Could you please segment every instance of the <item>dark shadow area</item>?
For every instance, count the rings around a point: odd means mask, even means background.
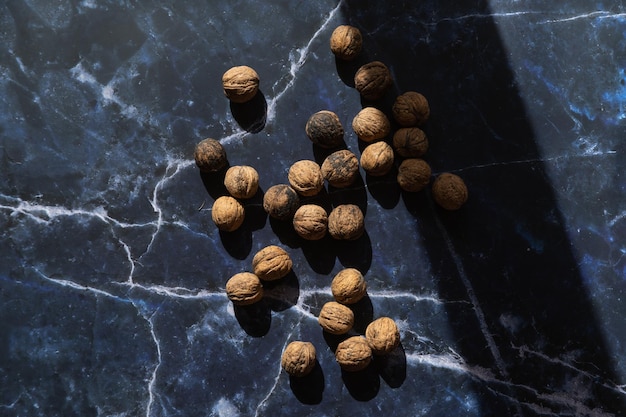
[[[245,260],[250,253],[252,248],[252,234],[250,229],[242,227],[230,232],[220,230],[219,234],[222,245],[229,255],[238,260]]]
[[[354,88],[355,86],[355,77],[356,73],[361,66],[367,63],[365,56],[368,54],[362,50],[360,54],[354,59],[350,61],[340,60],[342,59],[335,58],[335,64],[337,73],[340,79],[349,87]]]
[[[260,187],[254,196],[249,199],[241,201],[245,209],[245,217],[244,222],[241,227],[251,231],[260,230],[264,228],[267,222],[267,218],[268,216],[262,205],[263,201],[264,192]]]
[[[303,377],[297,377],[289,376],[289,385],[295,397],[303,404],[315,405],[321,403],[323,397],[323,393],[325,382],[323,371],[317,359],[315,366],[311,373]]]
[[[336,259],[336,255],[333,249],[333,239],[327,234],[325,237],[317,241],[310,241],[302,240],[301,249],[304,256],[313,271],[317,273],[327,275],[331,273],[334,267]]]
[[[356,205],[362,210],[364,217],[367,212],[367,191],[362,176],[359,174],[355,180],[350,186],[341,188],[334,187],[329,185],[328,190],[329,198],[333,207],[344,204],[351,204]]]
[[[243,103],[238,103],[230,102],[230,110],[233,117],[242,129],[251,133],[259,133],[265,127],[267,116],[267,102],[265,97],[260,90],[250,101]]]
[[[292,249],[299,248],[301,244],[303,239],[298,235],[294,229],[293,225],[292,220],[281,220],[271,217],[269,217],[270,226],[273,232],[278,238],[280,242]]]
[[[235,316],[241,327],[247,334],[253,337],[260,337],[264,336],[269,332],[271,325],[271,312],[270,305],[265,298],[251,305],[243,306],[234,305],[234,310]]]
[[[407,368],[406,355],[402,344],[401,344],[388,354],[379,356],[374,356],[373,363],[377,371],[380,376],[390,388],[399,388],[405,381],[407,373]]]
[[[292,270],[283,278],[273,281],[263,281],[264,296],[271,310],[278,312],[286,310],[297,304],[300,292],[299,281],[294,271]]]
[[[367,293],[363,298],[357,302],[348,306],[352,311],[354,315],[354,321],[353,330],[360,334],[364,335],[367,327],[373,320],[374,314],[372,301]]]
[[[394,166],[389,173],[382,176],[372,176],[368,174],[366,176],[366,181],[369,192],[382,208],[391,209],[397,206],[397,205],[400,200],[401,189],[397,181],[398,169]]]
[[[315,162],[316,162],[321,166],[327,157],[334,152],[341,150],[348,149],[347,145],[344,138],[344,142],[339,146],[334,148],[328,149],[330,148],[324,148],[312,143],[312,151]],[[344,125],[344,131],[346,128]]]
[[[367,230],[365,230],[362,236],[355,240],[351,241],[334,240],[334,247],[337,258],[344,268],[354,268],[359,270],[364,276],[370,268],[372,261],[373,254],[371,241]]]
[[[376,397],[380,389],[380,378],[375,368],[371,362],[366,368],[360,371],[353,372],[349,372],[342,370],[341,374],[343,382],[351,396],[358,401],[369,401]]]
[[[204,186],[207,192],[214,200],[222,196],[229,194],[224,184],[224,180],[226,172],[230,166],[228,163],[227,166],[220,170],[216,172],[205,172],[199,171],[200,176]]]
[[[427,130],[430,144],[427,160],[435,172],[453,171],[464,179],[469,189],[469,201],[458,212],[446,212],[435,205],[428,189],[417,194],[401,193],[404,205],[415,218],[416,230],[429,258],[432,273],[438,280],[438,294],[441,299],[459,301],[445,304],[449,323],[459,353],[468,365],[484,367],[496,376],[493,380],[471,382],[481,415],[513,415],[536,416],[541,412],[562,415],[572,414],[575,407],[624,416],[624,397],[615,386],[617,376],[597,317],[581,276],[548,174],[505,50],[487,1],[465,2],[428,0],[414,4],[410,13],[392,3],[346,0],[341,8],[345,22],[361,29],[365,43],[376,46],[367,50],[366,61],[377,59],[392,67],[395,86],[378,104],[393,102],[392,91],[419,91],[428,98],[432,110]],[[345,384],[356,399],[369,398],[375,389],[365,375]],[[539,59],[547,65],[554,65],[547,57]],[[582,397],[573,387],[583,387]],[[407,260],[415,253],[407,248]],[[408,224],[393,226],[405,229]]]

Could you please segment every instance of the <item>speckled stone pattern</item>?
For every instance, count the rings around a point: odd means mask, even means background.
[[[0,416],[386,416],[626,416],[626,141],[626,7],[622,1],[453,0],[393,1],[348,0],[286,1],[8,0],[0,3]],[[330,151],[314,146],[303,129],[309,117],[320,109],[336,112],[345,130],[343,147],[359,157],[363,148],[350,125],[361,108],[374,105],[385,113],[397,131],[390,109],[397,95],[415,90],[429,99],[430,117],[423,127],[430,145],[423,158],[432,168],[432,179],[445,171],[461,176],[468,188],[468,202],[458,211],[445,211],[433,202],[430,185],[418,193],[401,192],[396,180],[399,156],[389,174],[375,178],[362,171],[348,188],[327,187],[312,201],[329,211],[340,204],[355,204],[365,214],[365,231],[356,241],[304,241],[288,222],[269,218],[263,209],[263,193],[275,184],[286,184],[289,167],[302,158],[321,163]],[[399,327],[401,345],[357,372],[342,371],[333,354],[343,337],[324,334],[316,320],[322,306],[332,299],[331,278],[344,268],[358,268],[367,282],[367,295],[352,306],[355,322],[348,336],[363,335],[368,324],[380,316],[391,317]],[[229,166],[250,165],[260,173],[258,194],[244,201],[245,221],[235,232],[220,232],[210,219],[213,201],[226,194],[222,173],[200,173],[193,160],[194,145],[208,136],[219,140],[226,150]],[[250,270],[253,255],[268,244],[285,248],[294,263],[288,276],[264,285],[263,299],[249,306],[233,306],[224,292],[229,276]],[[260,75],[259,93],[248,103],[232,103],[224,96],[220,78],[231,66],[248,65]],[[380,100],[367,101],[354,89],[354,75],[360,66],[374,60],[386,64],[394,83]],[[316,350],[316,367],[304,378],[292,378],[281,369],[282,350],[293,340],[311,341]],[[352,62],[338,61],[328,47],[332,30],[343,23],[360,29],[364,49]]]

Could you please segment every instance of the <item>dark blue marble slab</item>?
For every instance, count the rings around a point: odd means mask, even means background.
[[[305,2],[187,1],[9,0],[0,7],[0,416],[273,416],[277,415],[518,416],[626,416],[626,157],[626,8],[621,1],[396,1],[378,2],[353,0]],[[432,115],[425,127],[431,145],[426,157],[435,174],[452,171],[466,180],[470,198],[459,212],[445,212],[434,204],[429,189],[416,194],[401,192],[392,174],[378,179],[362,173],[356,185],[346,190],[326,189],[322,201],[330,206],[345,202],[357,203],[365,213],[366,235],[354,242],[303,242],[288,224],[268,218],[262,208],[262,193],[274,184],[287,182],[287,170],[296,160],[324,158],[304,134],[308,116],[324,108],[336,112],[344,126],[346,147],[359,155],[362,148],[350,126],[361,107],[372,104],[389,114],[395,96],[410,89],[426,95]],[[357,334],[375,317],[390,316],[400,327],[402,346],[355,375],[340,371],[332,352],[339,339],[323,334],[316,320],[323,303],[331,300],[330,281],[344,267],[360,268],[368,282],[368,296],[355,306]],[[231,165],[252,165],[260,172],[260,193],[246,204],[246,222],[234,233],[219,232],[211,220],[211,203],[225,192],[220,175],[200,175],[193,160],[194,145],[206,136],[221,140]],[[270,243],[283,246],[294,260],[293,274],[265,288],[266,298],[250,308],[234,307],[223,292],[231,275],[250,269],[253,254]],[[260,93],[250,106],[232,106],[223,95],[220,76],[234,65],[250,65],[260,74]],[[357,67],[374,59],[388,64],[395,83],[377,103],[364,102],[352,86]],[[289,378],[279,366],[285,344],[296,339],[313,342],[318,353],[316,370],[304,380]],[[327,44],[331,33],[340,23],[357,26],[363,33],[365,47],[355,63],[336,62]]]

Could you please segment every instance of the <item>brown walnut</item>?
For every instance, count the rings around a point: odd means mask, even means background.
[[[394,350],[400,343],[400,336],[398,328],[394,320],[388,317],[380,317],[369,324],[366,329],[365,334],[366,339],[373,353],[377,355],[382,355],[387,354]]]
[[[374,107],[365,107],[353,118],[352,127],[358,138],[365,142],[371,142],[386,137],[391,131],[391,125],[389,120],[385,114],[380,110]]]
[[[334,301],[325,303],[321,310],[318,317],[318,322],[323,329],[325,331],[331,334],[338,335],[347,333],[354,326],[354,313],[349,307]]]
[[[396,131],[393,136],[393,147],[400,156],[408,158],[415,157],[421,157],[427,152],[429,144],[428,140],[424,131],[416,127],[411,127],[407,128],[401,128]]]
[[[281,358],[281,366],[290,376],[297,377],[303,377],[309,374],[314,368],[316,364],[316,351],[314,346],[311,342],[293,341],[286,346]]]
[[[430,109],[427,99],[421,94],[413,91],[409,91],[397,97],[392,107],[393,118],[402,126],[407,127],[422,125],[430,116]]]
[[[386,65],[379,61],[374,61],[360,67],[355,74],[355,88],[366,100],[377,100],[381,98],[392,85],[392,80],[390,72]]]
[[[388,173],[394,165],[394,152],[390,145],[383,141],[381,141],[369,145],[364,149],[361,155],[360,162],[362,167],[369,175],[376,176],[382,176]]]
[[[294,163],[290,168],[288,174],[288,180],[291,186],[296,192],[302,196],[313,196],[319,193],[323,189],[324,181],[320,166],[316,162],[309,160],[301,160]]]
[[[247,66],[235,66],[226,71],[223,75],[222,80],[223,88],[225,96],[234,103],[244,103],[250,101],[257,94],[259,87],[259,77],[255,70]]]
[[[357,205],[349,204],[342,205],[339,205],[332,210],[328,218],[328,233],[334,238],[340,240],[355,240],[362,236],[364,232],[364,216],[361,210]]]
[[[362,46],[362,36],[360,31],[358,28],[348,25],[341,25],[334,30],[330,38],[330,48],[332,53],[339,59],[349,61],[354,59],[361,52]]]
[[[265,193],[263,199],[263,207],[270,217],[280,220],[291,220],[295,212],[299,206],[299,197],[295,190],[288,185],[284,184],[278,184],[270,187]]]
[[[325,209],[319,205],[311,204],[306,204],[299,207],[294,216],[293,221],[294,230],[299,236],[306,240],[320,240],[326,235],[327,231],[328,217]]]
[[[214,172],[218,171],[226,166],[228,162],[225,150],[219,141],[210,138],[206,138],[198,143],[195,148],[194,155],[195,162],[200,171],[205,172]]]
[[[252,263],[254,272],[262,281],[273,281],[285,277],[292,269],[293,263],[289,255],[285,250],[278,246],[270,245],[257,252],[253,258]]]
[[[435,202],[443,208],[447,210],[458,210],[464,205],[468,198],[468,190],[463,180],[457,175],[450,173],[441,173],[434,181],[432,187],[432,192]]]
[[[408,192],[417,192],[422,190],[429,184],[431,176],[431,169],[428,163],[422,159],[414,158],[403,160],[398,168],[397,181],[401,189]]]
[[[254,196],[258,190],[259,182],[259,176],[257,171],[251,166],[231,166],[226,172],[224,180],[224,184],[228,192],[235,198],[248,199]]]
[[[232,304],[243,306],[253,304],[261,300],[263,296],[263,287],[259,278],[251,272],[242,272],[232,276],[226,284],[226,289],[227,297],[234,303]]]
[[[366,339],[361,336],[353,336],[339,343],[339,344],[335,352],[336,361],[344,371],[353,372],[359,371],[364,369],[371,363],[372,357],[372,352]]]
[[[340,147],[343,143],[344,129],[339,118],[334,112],[326,110],[322,110],[313,114],[308,120],[305,127],[305,132],[311,141],[322,148],[330,149]]]
[[[327,180],[330,185],[337,188],[344,188],[352,185],[359,175],[359,162],[356,156],[348,150],[339,150],[328,155],[322,164],[321,168],[323,177]]]
[[[336,301],[342,304],[353,304],[361,300],[365,296],[367,287],[366,283],[363,276],[360,271],[354,268],[346,268],[339,272],[333,279],[331,285],[331,291]]]
[[[220,231],[231,232],[239,228],[242,224],[245,218],[245,211],[243,205],[233,197],[229,196],[222,196],[214,201],[211,213],[213,221]]]

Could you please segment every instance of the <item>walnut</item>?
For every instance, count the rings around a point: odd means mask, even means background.
[[[334,238],[340,240],[355,240],[362,236],[364,232],[364,216],[358,205],[348,204],[339,205],[332,210],[328,218],[328,233]]]
[[[251,166],[231,166],[226,172],[224,180],[224,184],[229,193],[236,198],[247,199],[253,197],[257,192],[259,184],[259,176],[257,171]]]
[[[340,25],[333,32],[330,39],[330,48],[332,53],[339,59],[349,61],[354,59],[361,51],[363,42],[361,33],[359,29],[355,27],[347,25]]]
[[[195,148],[194,156],[197,167],[203,172],[214,172],[218,171],[226,166],[228,162],[225,150],[218,140],[207,138],[198,143]]]
[[[324,181],[320,167],[316,162],[309,160],[301,160],[294,163],[290,168],[288,174],[288,180],[291,186],[296,192],[302,196],[313,196],[319,193],[323,189]]]
[[[422,190],[429,184],[431,175],[431,169],[428,163],[422,159],[414,158],[403,160],[398,168],[397,181],[401,189],[408,192],[417,192]]]
[[[408,127],[421,125],[429,118],[430,112],[428,101],[422,94],[416,92],[410,91],[397,97],[392,107],[393,117],[401,126]]]
[[[278,184],[270,187],[265,193],[263,199],[263,207],[270,217],[280,220],[291,220],[295,212],[299,206],[299,197],[295,190],[288,185],[284,184]]]
[[[212,209],[212,219],[219,230],[230,232],[239,228],[242,224],[245,218],[245,211],[243,205],[233,197],[229,196],[221,196],[215,200]]]
[[[335,301],[330,301],[323,306],[319,314],[318,321],[323,330],[331,334],[338,335],[347,333],[354,326],[354,312],[348,307]]]
[[[297,377],[303,377],[309,374],[314,368],[316,364],[316,351],[314,346],[311,342],[293,341],[286,346],[281,358],[281,366],[290,376]]]
[[[408,158],[415,157],[421,157],[427,152],[429,144],[428,140],[424,131],[416,127],[411,127],[407,128],[402,128],[397,130],[393,136],[393,147],[400,156]]]
[[[330,185],[337,188],[344,188],[353,184],[359,174],[359,162],[356,156],[348,150],[340,150],[330,154],[323,162],[321,168],[323,177],[327,180]]]
[[[244,103],[252,100],[259,90],[259,77],[255,70],[247,66],[237,66],[229,69],[223,74],[222,81],[224,93],[228,99],[235,103]]]
[[[335,352],[336,361],[344,371],[353,372],[359,371],[365,369],[370,363],[372,359],[372,352],[365,338],[361,336],[353,336],[339,343]]]
[[[374,61],[360,67],[355,74],[355,88],[366,100],[379,100],[392,85],[392,80],[391,75],[386,65],[379,61]]]
[[[295,232],[301,237],[306,240],[320,240],[326,235],[327,231],[328,217],[325,209],[319,205],[311,204],[301,205],[296,212],[293,219],[293,224]]]
[[[442,173],[434,180],[432,187],[432,192],[435,202],[445,209],[448,210],[458,210],[464,205],[468,198],[468,190],[463,180],[457,175],[450,173]]]
[[[243,306],[252,304],[260,301],[263,296],[263,287],[259,278],[255,274],[248,272],[242,272],[232,276],[226,284],[226,289],[227,297],[236,305]]]
[[[385,114],[380,110],[374,107],[365,107],[353,118],[352,127],[358,138],[365,142],[371,142],[386,137],[391,131],[391,125],[389,120]]]
[[[276,280],[284,277],[291,271],[293,263],[289,255],[285,250],[278,246],[270,245],[257,252],[253,258],[252,263],[254,272],[261,280],[268,281]]]
[[[374,354],[379,355],[387,354],[394,350],[400,343],[400,336],[398,328],[394,320],[388,317],[380,317],[369,324],[366,329],[365,334],[366,339],[370,347]]]
[[[361,155],[360,162],[362,167],[369,175],[376,176],[382,176],[388,173],[394,165],[394,152],[390,145],[383,141],[381,141],[369,145],[364,149]]]
[[[346,268],[339,272],[333,279],[331,286],[332,293],[336,301],[342,304],[353,304],[361,300],[365,296],[367,285],[360,271],[354,268]]]
[[[344,129],[338,117],[334,112],[326,110],[322,110],[313,114],[308,120],[305,127],[305,131],[310,140],[315,144],[322,148],[330,149],[340,147],[343,143]]]

